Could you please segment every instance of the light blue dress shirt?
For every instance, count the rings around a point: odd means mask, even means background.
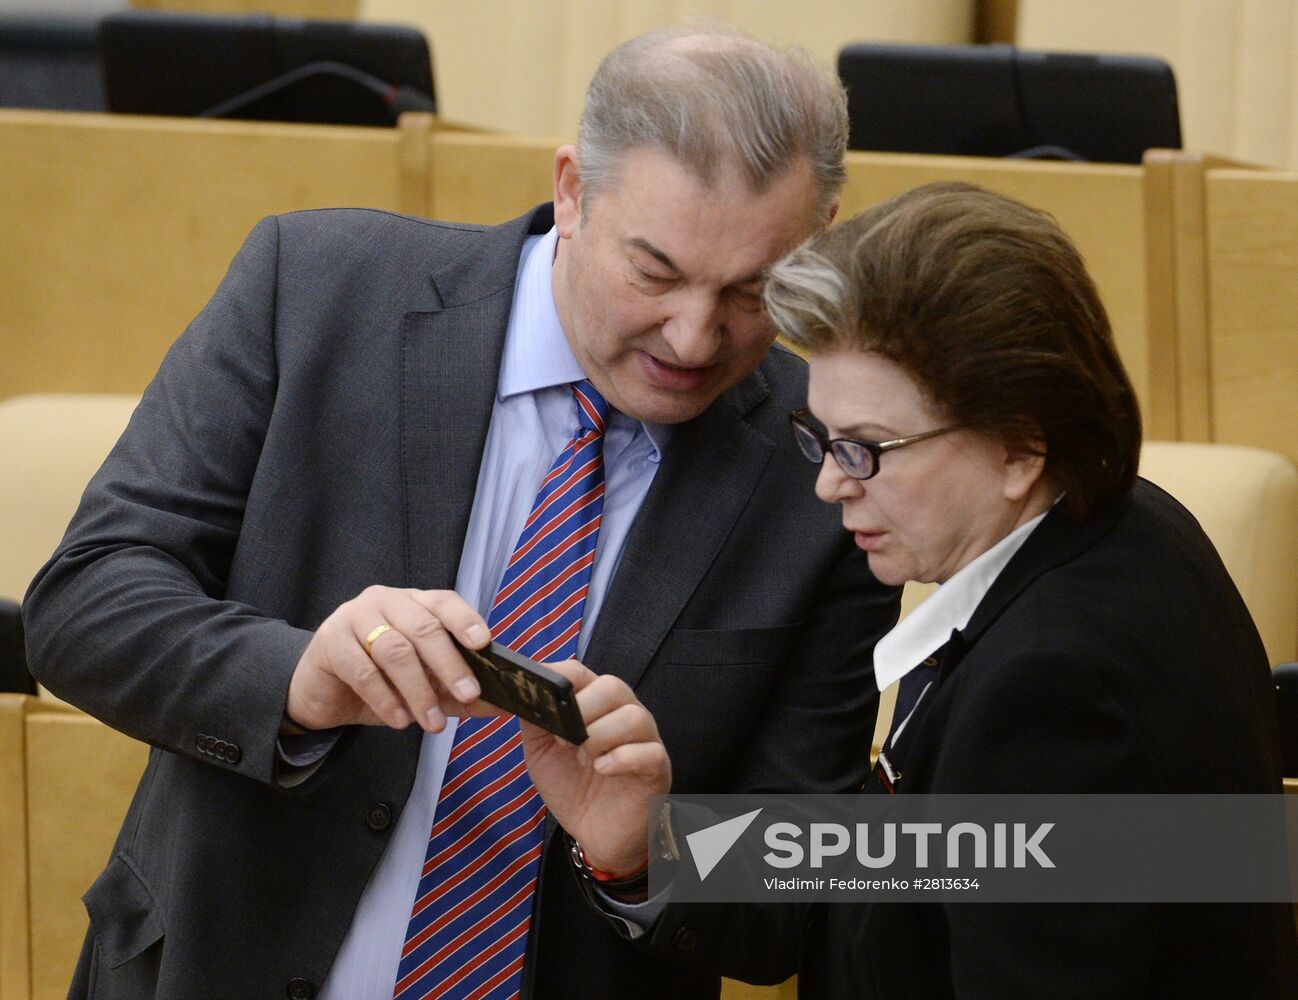
[[[522,252],[493,411],[455,589],[485,617],[544,474],[579,426],[570,383],[586,378],[566,342],[554,304],[550,279],[558,234],[552,229],[546,236],[528,238]],[[414,786],[394,828],[392,838],[363,894],[349,929],[319,995],[320,1000],[390,1000],[442,780],[454,736],[455,719],[441,733],[424,735]],[[634,518],[648,490],[672,428],[641,423],[611,411],[604,446],[606,497],[578,649],[579,658],[584,651]]]

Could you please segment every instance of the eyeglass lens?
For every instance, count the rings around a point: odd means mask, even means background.
[[[845,474],[857,478],[867,478],[873,474],[874,466],[873,456],[870,451],[857,442],[845,440],[835,440],[830,443],[813,429],[800,421],[794,421],[795,436],[805,457],[814,464],[820,464],[824,461],[825,444],[829,443],[835,460]]]

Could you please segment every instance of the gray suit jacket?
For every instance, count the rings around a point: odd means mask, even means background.
[[[292,670],[318,622],[369,584],[452,588],[473,499],[522,239],[551,224],[545,208],[499,228],[457,226],[357,210],[298,213],[260,223],[211,301],[170,351],[125,434],[89,487],[65,540],[29,591],[25,610],[32,670],[51,690],[155,748],[108,867],[86,897],[92,925],[73,994],[106,997],[307,997],[323,979],[413,782],[420,731],[350,730],[311,781],[289,792],[276,785],[276,735]],[[658,718],[680,791],[840,790],[864,779],[874,710],[870,649],[896,617],[896,593],[875,583],[832,510],[813,498],[814,469],[795,453],[784,415],[805,400],[804,365],[777,347],[757,372],[676,433],[636,521],[585,657],[592,669],[622,675]],[[551,836],[543,869],[525,987],[533,996],[714,996],[717,979],[631,947],[586,905]]]

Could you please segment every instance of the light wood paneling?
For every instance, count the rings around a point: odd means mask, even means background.
[[[65,996],[88,923],[81,899],[106,861],[147,756],[147,748],[79,712],[42,698],[0,693],[0,885],[0,1000],[60,1000]]]
[[[1018,199],[1052,214],[1077,245],[1098,287],[1113,326],[1117,345],[1144,409],[1150,407],[1150,361],[1147,342],[1142,170],[1133,166],[1017,161],[994,159],[863,153],[848,154],[848,179],[839,218],[845,218],[882,199],[928,182],[960,180],[978,184]]]
[[[554,151],[563,140],[512,136],[496,136],[471,133],[437,132],[429,138],[432,147],[428,197],[431,216],[442,220],[494,224],[513,218],[552,197]]]
[[[1144,156],[1145,183],[1146,275],[1151,407],[1146,424],[1146,437],[1166,440],[1215,441],[1212,400],[1211,337],[1207,280],[1209,261],[1206,230],[1205,172],[1217,168],[1254,168],[1216,155],[1192,151],[1150,150]]]
[[[28,864],[26,825],[25,717],[28,706],[35,704],[35,700],[25,695],[0,693],[0,1000],[29,1000],[31,971],[27,874]]]
[[[81,897],[104,867],[147,758],[147,747],[78,712],[48,710],[29,713],[27,722],[28,846],[30,889],[31,963],[32,1000],[59,1000],[65,996],[88,923]]]
[[[1180,439],[1176,353],[1177,317],[1176,223],[1173,151],[1150,150],[1144,156],[1143,208],[1145,236],[1146,333],[1148,355],[1151,360],[1147,379],[1149,398],[1143,414],[1144,431],[1147,436],[1165,440]]]
[[[411,24],[423,30],[432,49],[440,113],[449,120],[510,133],[541,136],[574,134],[586,84],[602,57],[617,44],[640,33],[694,16],[725,20],[777,44],[798,44],[832,68],[839,49],[848,42],[871,40],[962,42],[972,41],[974,0],[862,0],[848,5],[835,0],[805,0],[798,4],[774,4],[764,0],[502,0],[491,3],[466,3],[461,0],[361,0],[360,19]]]
[[[1146,421],[1146,436],[1166,440],[1212,441],[1209,389],[1207,310],[1204,276],[1203,176],[1205,156],[1170,150],[1149,150],[1144,157],[1145,182],[1146,272],[1148,338],[1151,356],[1150,379],[1151,406]]]
[[[1206,242],[1208,258],[1208,303],[1214,440],[1251,445],[1277,451],[1298,463],[1298,174],[1272,174],[1233,170],[1212,170],[1206,176]]]
[[[402,177],[398,130],[0,110],[0,231],[5,232],[0,267],[0,337],[6,358],[0,368],[0,397],[24,391],[140,392],[168,346],[208,299],[245,236],[261,217],[273,213],[342,204],[402,210],[402,195],[422,186]]]

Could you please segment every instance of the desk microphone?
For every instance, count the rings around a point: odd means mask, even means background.
[[[198,118],[224,118],[299,82],[313,77],[330,76],[348,80],[376,94],[392,114],[394,121],[402,113],[408,111],[435,112],[435,105],[430,97],[416,89],[405,85],[393,85],[349,65],[334,61],[321,61],[298,67],[199,113]]]

